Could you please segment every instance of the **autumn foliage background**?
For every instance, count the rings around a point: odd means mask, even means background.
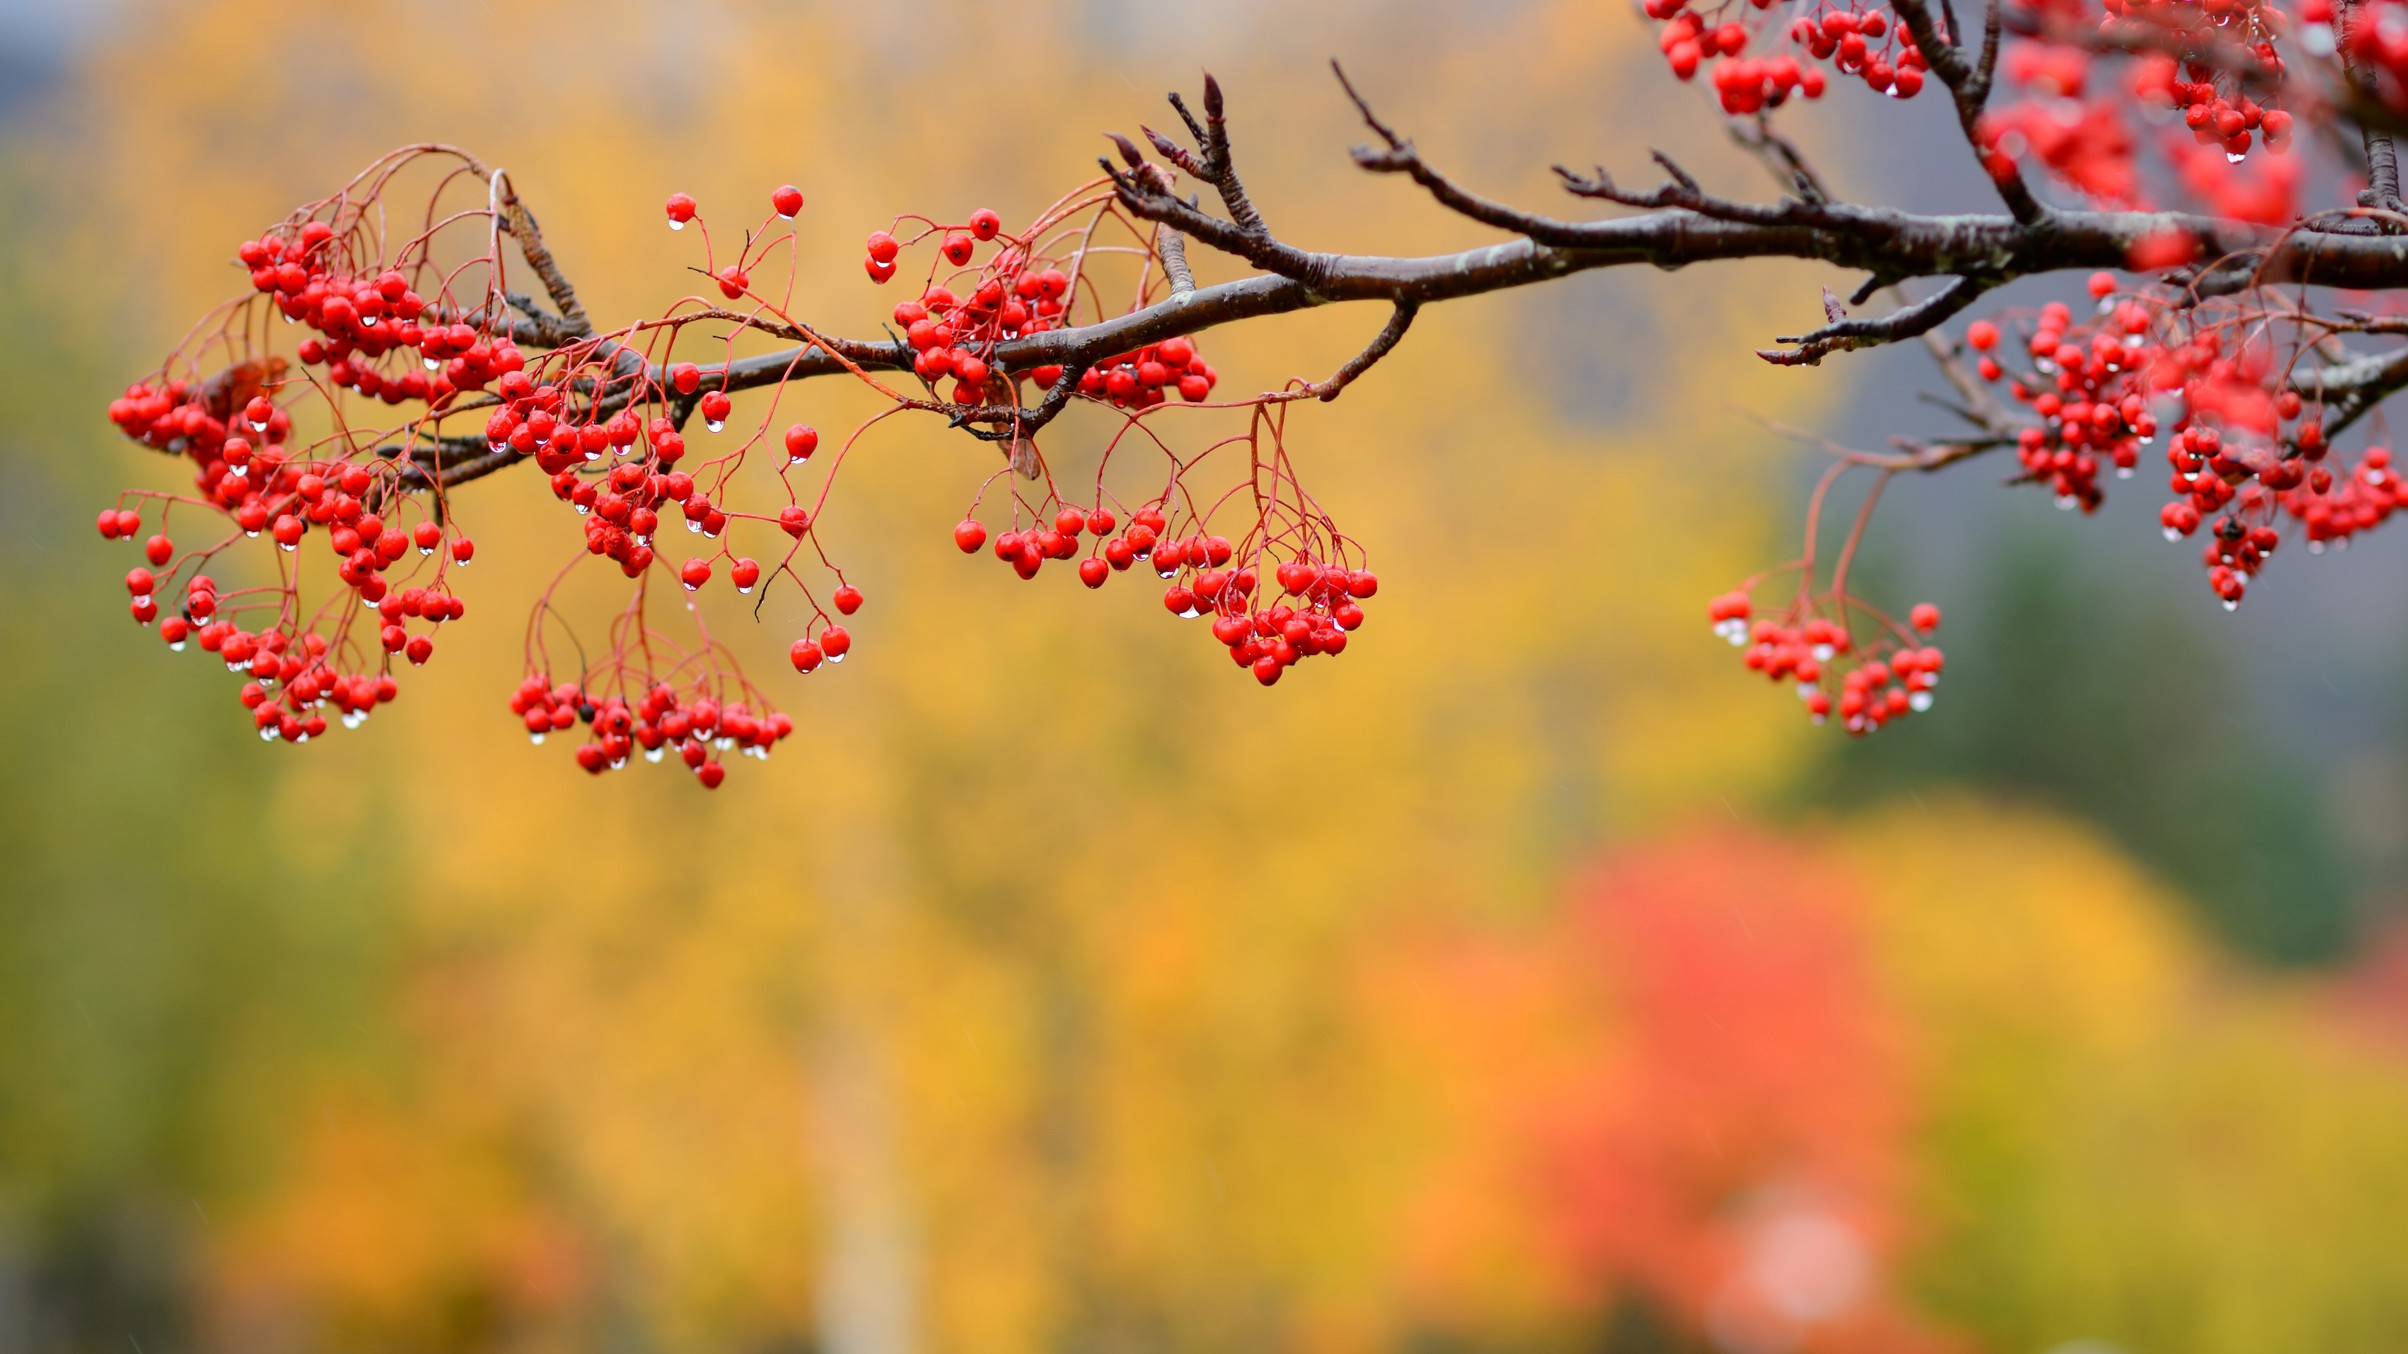
[[[2130,511],[2075,522],[1980,465],[1896,490],[1871,544],[1871,581],[1943,604],[1952,661],[1937,712],[1862,746],[1819,735],[1707,633],[1703,599],[1787,552],[1811,455],[1766,433],[1758,416],[1874,440],[1913,416],[1914,354],[1776,372],[1746,354],[1814,307],[1811,268],[1604,276],[1447,306],[1343,400],[1297,414],[1290,442],[1384,579],[1359,655],[1264,692],[1194,650],[1144,588],[1028,585],[958,557],[948,535],[992,449],[915,424],[855,460],[824,527],[869,595],[857,661],[803,685],[779,675],[783,630],[739,635],[799,722],[791,751],[705,796],[678,775],[581,777],[515,730],[518,609],[576,543],[532,476],[504,476],[462,495],[480,549],[445,656],[365,731],[299,750],[259,745],[223,677],[124,622],[119,559],[89,528],[117,485],[178,476],[113,435],[100,409],[209,303],[240,288],[232,246],[395,142],[451,139],[510,169],[597,317],[635,314],[690,288],[691,241],[660,229],[666,191],[752,208],[780,181],[805,187],[803,313],[863,333],[894,299],[861,278],[857,242],[897,211],[1033,210],[1205,66],[1224,82],[1257,199],[1290,239],[1369,252],[1459,247],[1467,228],[1343,158],[1359,131],[1320,64],[1338,53],[1389,115],[1488,190],[1542,202],[1554,159],[1636,173],[1653,144],[1754,191],[1700,99],[1666,81],[1636,19],[1603,0],[1496,4],[850,6],[471,3],[308,7],[215,3],[10,8],[0,196],[0,792],[0,1349],[1094,1349],[2369,1350],[2408,1343],[2408,944],[2391,939],[2408,895],[2408,612],[2400,541],[2285,566],[2227,618]],[[1945,206],[1935,116],[1850,93],[1797,119],[1844,188]],[[1333,368],[1379,319],[1341,307],[1214,333],[1215,363],[1246,388]],[[812,389],[822,428],[867,412],[848,391]]]

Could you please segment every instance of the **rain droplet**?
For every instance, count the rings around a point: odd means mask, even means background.
[[[673,231],[682,231],[685,227],[686,222],[674,219],[670,219],[668,223],[668,228]]]
[[[2171,527],[2162,528],[2163,538],[2169,542],[2179,541],[2182,533]],[[2312,544],[2311,548],[2312,552],[2314,548]]]
[[[1928,711],[1931,707],[1934,699],[1932,694],[1927,691],[1915,691],[1909,695],[1909,704],[1911,709],[1917,712]]]
[[[715,434],[724,430],[726,420],[720,419],[706,419],[706,427],[708,431]]]
[[[740,595],[749,595],[752,590],[752,586],[739,586],[737,589]]]
[[[2246,158],[2246,153],[2236,153],[2228,151],[2225,157],[2229,163],[2238,163],[2242,161]]]
[[[2226,599],[2222,603],[2223,608],[2228,612],[2236,612],[2240,603],[2236,600]]]
[[[542,732],[534,732],[530,734],[530,740],[531,744],[539,746],[545,742],[546,734]]]
[[[701,530],[701,523],[699,519],[692,518],[688,518],[685,523],[687,530],[691,533],[699,533]]]
[[[666,748],[656,747],[645,750],[645,759],[650,763],[658,764],[663,760]]]
[[[186,646],[186,641],[177,641],[169,644],[170,651],[179,653],[185,650]]]
[[[840,653],[832,653],[826,655],[826,662],[841,664],[845,659],[845,655]]]
[[[436,371],[441,369],[442,363],[439,359],[432,357],[424,357],[423,362],[424,368],[429,371]]]

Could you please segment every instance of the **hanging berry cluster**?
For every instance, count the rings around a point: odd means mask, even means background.
[[[1880,93],[1905,100],[1920,93],[1926,78],[1926,59],[1887,9],[1819,4],[1793,14],[1783,32],[1795,51],[1750,56],[1746,53],[1758,34],[1754,11],[1769,10],[1771,0],[1723,0],[1713,5],[1693,5],[1692,0],[1645,0],[1645,13],[1666,23],[1657,39],[1673,75],[1688,82],[1703,65],[1710,67],[1710,82],[1725,113],[1744,115],[1779,107],[1793,95],[1819,100],[1827,88],[1827,79],[1819,61]]]
[[[1775,682],[1793,682],[1812,722],[1820,726],[1836,714],[1847,733],[1861,737],[1908,715],[1929,710],[1945,659],[1942,650],[1923,641],[1940,623],[1939,609],[1928,603],[1916,605],[1904,627],[1837,590],[1824,599],[1803,595],[1778,614],[1759,618],[1745,588],[1716,596],[1708,606],[1715,633],[1743,650],[1745,666]],[[1850,614],[1866,616],[1876,625],[1877,639],[1860,646],[1849,624]],[[1840,690],[1836,701],[1830,691],[1834,677]]]

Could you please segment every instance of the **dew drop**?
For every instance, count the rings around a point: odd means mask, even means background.
[[[1932,706],[1934,698],[1929,691],[1915,691],[1909,695],[1909,704],[1911,709],[1917,712],[1928,711]]]
[[[2228,163],[2239,163],[2246,158],[2246,153],[2236,153],[2227,151],[2226,158]]]
[[[739,586],[737,590],[740,595],[749,595],[753,589],[751,586]]]
[[[2224,600],[2222,603],[2223,608],[2228,612],[2236,612],[2240,602],[2233,600]]]
[[[2169,542],[2178,541],[2181,537],[2181,533],[2173,528],[2167,527],[2162,529],[2162,534],[2165,540]]]
[[[1812,649],[1817,662],[1828,662],[1834,657],[1836,650],[1831,644],[1818,644]]]
[[[441,370],[442,362],[438,359],[431,357],[424,357],[423,362],[424,368],[429,371]]]
[[[706,427],[708,431],[715,434],[724,430],[726,420],[720,419],[706,419]]]
[[[579,516],[589,515],[592,510],[590,505],[582,504],[575,504],[575,510]]]
[[[375,328],[380,322],[377,316],[360,316],[360,323],[363,328]]]
[[[278,729],[273,725],[260,729],[261,741],[273,743],[278,735]]]
[[[2060,510],[2071,510],[2078,506],[2078,500],[2070,495],[2063,495],[2055,498],[2055,506]]]
[[[530,741],[532,745],[540,745],[544,743],[546,736],[544,732],[534,732],[530,734]]]
[[[826,654],[826,661],[830,663],[842,663],[845,659],[845,654]]]
[[[255,539],[260,533],[254,530],[246,530],[245,535],[247,539]]]
[[[668,220],[668,228],[673,231],[682,231],[685,227],[685,222],[674,219]]]
[[[691,533],[699,533],[701,530],[701,523],[699,519],[689,518],[685,523],[687,530]]]
[[[186,641],[177,641],[172,643],[168,646],[172,652],[180,653],[184,651],[186,647]]]
[[[2135,471],[2133,467],[2119,466],[2116,471],[2116,478],[2120,480],[2128,480],[2134,477]]]
[[[645,750],[645,758],[649,763],[658,764],[663,760],[665,753],[665,747],[657,747]]]
[[[422,557],[430,557],[435,553],[432,547],[420,547],[419,552]]]

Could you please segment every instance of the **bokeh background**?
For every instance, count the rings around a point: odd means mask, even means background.
[[[896,431],[855,463],[826,531],[872,599],[842,674],[780,685],[798,736],[709,795],[667,770],[589,779],[514,727],[518,610],[576,537],[533,476],[482,483],[462,506],[481,551],[444,653],[368,728],[298,750],[255,741],[225,679],[125,622],[121,557],[89,525],[117,488],[181,473],[115,438],[101,407],[240,279],[231,247],[397,142],[451,139],[511,169],[597,316],[633,316],[684,292],[690,240],[659,228],[667,191],[738,204],[802,183],[807,313],[865,331],[894,299],[861,279],[857,241],[897,211],[1028,213],[1089,173],[1102,130],[1162,120],[1161,91],[1221,76],[1257,199],[1290,239],[1347,250],[1437,251],[1490,238],[1345,161],[1359,132],[1322,65],[1333,54],[1424,148],[1490,191],[1545,202],[1553,160],[1643,175],[1649,145],[1755,193],[1697,93],[1669,83],[1637,18],[1606,0],[1315,4],[183,3],[17,1],[0,16],[0,1350],[1104,1351],[1108,1350],[2351,1351],[2408,1347],[2408,827],[2408,549],[2378,537],[2342,557],[2283,559],[2227,617],[2133,492],[2079,521],[1979,464],[1895,489],[1870,543],[1868,591],[1943,604],[1952,662],[1937,711],[1861,745],[1814,729],[1706,633],[1703,599],[1791,553],[1812,455],[1765,432],[1771,418],[1867,443],[1930,424],[1914,353],[1775,372],[1748,352],[1813,318],[1823,274],[1796,265],[1620,272],[1441,308],[1344,400],[1298,414],[1291,443],[1386,585],[1355,650],[1263,693],[1131,586],[1024,585],[955,554],[948,533],[991,452],[927,428]],[[1842,95],[1796,119],[1843,191],[1926,206],[1977,203],[1938,109]],[[1329,370],[1381,317],[1345,308],[1214,333],[1207,350],[1241,387]],[[773,672],[788,634],[768,625],[736,641]]]

